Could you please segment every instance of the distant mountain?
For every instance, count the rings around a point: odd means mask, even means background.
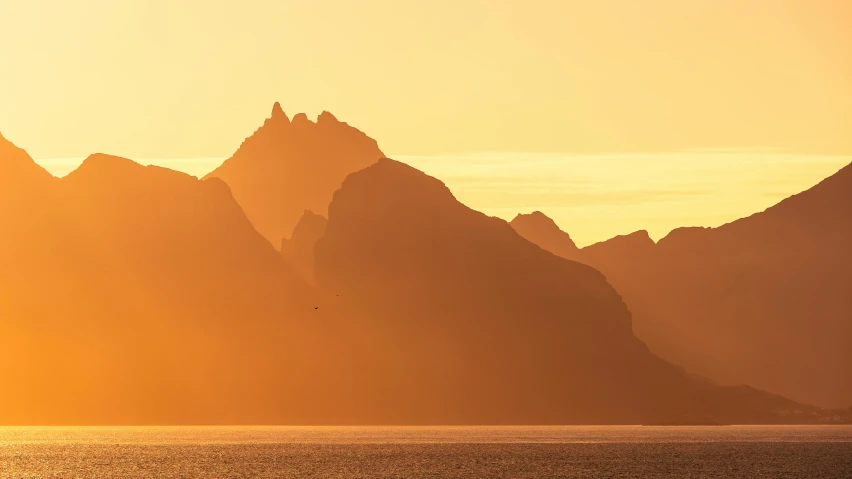
[[[291,387],[304,383],[311,368],[311,333],[317,299],[314,291],[292,273],[276,251],[255,231],[221,179],[201,180],[166,169],[141,166],[126,159],[92,154],[76,171],[59,180],[43,173],[24,152],[0,143],[0,228],[0,375],[3,379],[3,392],[0,396],[0,424],[128,424],[267,423],[281,417],[281,409],[299,402]]]
[[[630,312],[602,274],[588,266],[554,256],[520,237],[505,221],[483,215],[460,204],[441,182],[399,162],[383,158],[376,164],[349,176],[330,204],[326,233],[315,245],[315,273],[320,289],[340,296],[334,308],[347,314],[334,328],[351,349],[346,365],[358,374],[351,393],[365,422],[515,424],[702,422],[784,422],[821,417],[816,409],[799,406],[782,398],[743,387],[716,387],[654,356],[632,333]]]
[[[576,258],[601,270],[623,296],[634,315],[637,334],[664,357],[693,371],[726,383],[746,383],[805,402],[840,408],[852,404],[852,247],[852,164],[810,189],[787,199],[762,212],[716,228],[677,228],[656,244],[642,231],[583,248]]]
[[[384,156],[375,141],[357,129],[337,120],[330,112],[322,112],[314,123],[304,114],[298,114],[291,121],[276,102],[271,115],[255,133],[244,141],[237,151],[218,168],[205,178],[218,177],[225,181],[257,230],[275,245],[290,234],[305,209],[324,216],[333,193],[348,174],[368,166]]]
[[[283,257],[302,278],[310,284],[314,283],[313,265],[314,261],[314,247],[316,243],[325,233],[327,222],[325,217],[315,214],[309,210],[306,210],[294,229],[291,238],[282,240],[280,250]]]
[[[558,256],[570,259],[572,259],[579,254],[579,250],[569,235],[558,227],[554,221],[538,210],[529,214],[519,214],[509,223],[512,227],[519,235]]]
[[[348,176],[330,204],[328,219],[306,212],[280,254],[256,231],[221,179],[206,180],[108,155],[92,155],[70,175],[57,180],[36,166],[26,153],[5,141],[0,143],[0,354],[0,424],[466,424],[851,422],[849,413],[809,407],[743,386],[718,387],[654,356],[632,333],[630,313],[601,273],[586,265],[556,257],[517,235],[507,223],[461,206],[440,181],[388,159]],[[312,288],[292,271],[282,253],[309,266],[311,253],[318,289]]]

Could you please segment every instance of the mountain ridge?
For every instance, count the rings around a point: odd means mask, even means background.
[[[119,157],[98,154],[91,156],[73,173],[35,188],[24,174],[0,179],[22,185],[17,191],[0,194],[0,217],[4,230],[0,243],[0,335],[5,346],[0,349],[0,370],[6,389],[0,400],[0,424],[209,424],[266,422],[280,416],[281,405],[297,406],[301,400],[286,388],[312,382],[285,367],[296,358],[310,371],[312,362],[309,350],[311,323],[306,322],[317,300],[314,290],[295,276],[268,242],[253,228],[223,181],[202,180],[168,169],[141,165]],[[269,375],[278,375],[282,379],[269,383]]]
[[[326,111],[322,112],[314,123],[303,113],[297,114],[290,120],[276,101],[271,114],[255,132],[243,141],[235,153],[204,178],[219,177],[229,185],[235,197],[257,229],[275,246],[290,234],[305,210],[310,210],[324,216],[333,193],[349,173],[369,165],[384,156],[375,140]]]
[[[655,244],[642,233],[617,237],[582,249],[579,257],[571,257],[601,269],[624,297],[636,317],[637,332],[663,357],[724,383],[744,382],[806,402],[841,408],[852,403],[852,304],[848,299],[848,285],[852,283],[852,253],[847,245],[852,242],[852,163],[807,190],[791,196],[762,211],[714,228],[688,227],[675,229]]]
[[[597,268],[555,256],[518,235],[510,224],[465,207],[440,180],[386,157],[345,177],[328,205],[329,218],[302,210],[303,225],[291,237],[303,257],[311,256],[318,289],[302,280],[248,218],[226,182],[217,177],[203,179],[109,155],[95,154],[65,178],[20,175],[0,178],[19,187],[0,194],[0,219],[5,229],[0,239],[0,329],[0,373],[9,392],[0,397],[0,424],[612,424],[721,422],[772,423],[843,422],[852,419],[744,386],[717,386],[655,356],[633,333],[633,317],[621,295]],[[63,401],[56,401],[54,391],[63,390]]]
[[[361,408],[374,414],[384,410],[397,421],[420,423],[429,416],[442,423],[490,423],[498,417],[511,424],[635,423],[713,419],[725,422],[790,421],[797,406],[778,396],[743,387],[718,387],[654,356],[632,333],[630,312],[601,272],[585,264],[564,260],[523,239],[505,222],[462,206],[442,182],[399,162],[383,158],[375,164],[348,176],[331,202],[326,233],[315,245],[315,270],[319,289],[335,294],[350,316],[346,333],[366,354],[351,356],[352,367],[365,372],[361,380],[380,395],[365,394]]]

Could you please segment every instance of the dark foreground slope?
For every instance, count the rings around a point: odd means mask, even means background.
[[[817,411],[746,387],[716,387],[654,356],[632,333],[630,313],[601,273],[583,264],[556,257],[518,236],[505,221],[485,216],[460,204],[441,182],[403,164],[385,159],[348,177],[331,202],[326,234],[316,245],[316,278],[321,288],[337,300],[336,310],[347,312],[346,323],[339,327],[353,351],[350,367],[360,372],[357,398],[370,419],[381,422],[426,423],[580,423],[714,422],[777,422],[822,420]]]
[[[235,154],[207,176],[221,178],[229,185],[236,199],[258,231],[276,246],[285,236],[289,236],[305,209],[324,216],[333,193],[348,174],[368,166],[384,156],[375,141],[357,129],[337,120],[331,113],[323,112],[314,123],[304,114],[298,114],[291,121],[276,102],[271,115],[255,133],[244,141]]]
[[[603,271],[635,314],[637,334],[662,356],[693,371],[725,383],[746,383],[809,403],[845,408],[852,404],[852,247],[852,164],[808,190],[783,201],[765,211],[717,228],[677,228],[655,245],[645,231],[619,237],[582,249],[579,255],[570,256]],[[548,250],[547,237],[528,237]]]

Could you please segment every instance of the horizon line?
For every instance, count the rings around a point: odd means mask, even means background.
[[[389,154],[384,157],[391,159],[401,158],[414,159],[441,158],[471,158],[485,156],[558,156],[575,158],[590,157],[610,157],[614,158],[635,157],[652,157],[679,154],[705,154],[716,155],[739,154],[763,154],[767,155],[838,158],[852,158],[852,153],[817,153],[799,152],[778,147],[707,147],[665,150],[623,152],[609,151],[591,152],[569,151],[535,151],[513,150],[472,150],[452,152],[423,154]],[[127,159],[141,164],[145,162],[176,161],[201,161],[226,160],[232,156],[179,156],[139,157],[108,153],[102,153]],[[100,153],[91,153],[84,156],[53,156],[33,158],[36,163],[57,161],[83,161],[90,156]]]

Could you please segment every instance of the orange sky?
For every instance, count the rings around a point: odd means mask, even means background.
[[[0,0],[0,132],[43,162],[56,165],[56,158],[78,159],[97,151],[169,164],[198,174],[209,170],[210,159],[226,158],[261,122],[277,99],[288,113],[304,111],[313,116],[325,109],[376,138],[385,152],[441,176],[469,205],[503,217],[542,208],[583,244],[642,225],[659,233],[681,224],[718,224],[807,186],[841,166],[852,151],[852,2],[845,0],[668,0],[552,1],[466,0],[444,1],[347,0],[218,2],[214,1]],[[507,192],[496,179],[510,170],[539,182]],[[591,178],[584,191],[567,180],[576,174]],[[646,191],[620,208],[610,206],[635,191]],[[770,172],[752,183],[743,181],[763,166]],[[722,148],[711,156],[680,153]],[[713,161],[713,173],[694,180]],[[600,202],[585,208],[596,194]]]

